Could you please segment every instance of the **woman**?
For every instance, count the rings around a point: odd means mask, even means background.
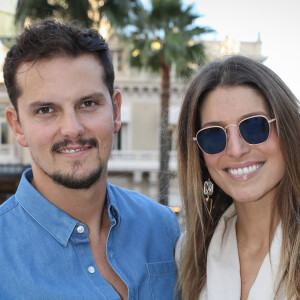
[[[238,55],[210,63],[195,77],[187,91],[180,114],[178,128],[178,141],[179,181],[186,214],[186,232],[177,243],[176,256],[179,267],[179,285],[183,298],[188,300],[201,299],[231,300],[240,299],[300,299],[300,124],[299,103],[293,94],[277,75],[265,66],[253,60]]]

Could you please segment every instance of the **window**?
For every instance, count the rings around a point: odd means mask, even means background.
[[[8,124],[6,122],[0,121],[0,129],[1,135],[0,140],[0,144],[8,144]]]
[[[111,54],[113,65],[114,65],[114,69],[118,71],[118,72],[122,71],[122,61],[123,55],[122,50],[111,50]]]
[[[114,136],[114,140],[113,149],[116,150],[128,150],[128,127],[126,123],[122,123],[122,125],[118,133]]]
[[[9,130],[8,125],[5,118],[5,105],[0,105],[0,144],[8,144],[8,136]]]
[[[113,150],[121,150],[122,140],[122,136],[121,132],[122,130],[122,126],[119,131],[114,137],[114,141]]]

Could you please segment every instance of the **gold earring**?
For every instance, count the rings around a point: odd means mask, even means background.
[[[210,179],[210,177],[208,180],[204,182],[204,193],[205,197],[206,205],[208,209],[210,215],[212,208],[212,198],[209,197],[213,194],[214,188],[214,186]]]

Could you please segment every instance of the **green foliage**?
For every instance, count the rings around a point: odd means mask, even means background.
[[[85,26],[91,27],[94,21],[88,17],[88,11],[92,8],[88,0],[55,0],[51,1],[45,0],[18,0],[16,11],[15,19],[15,23],[18,23],[24,26],[24,23],[27,17],[32,21],[38,21],[48,17],[53,17],[71,20],[75,20]]]
[[[119,28],[128,24],[133,16],[137,16],[141,6],[139,0],[94,0],[94,2],[98,7],[98,12],[101,19],[95,20],[93,13],[89,14],[89,12],[93,12],[92,6],[90,0],[18,0],[15,19],[15,22],[24,26],[25,19],[28,17],[31,21],[38,21],[48,17],[54,17],[78,22],[82,25],[89,28],[93,26],[99,27],[100,20],[104,17],[110,21],[112,25]]]
[[[180,0],[151,0],[151,9],[142,8],[139,12],[139,18],[133,19],[131,23],[126,28],[122,28],[122,32],[119,32],[125,39],[130,41],[130,46],[129,59],[132,66],[140,68],[144,67],[154,72],[158,72],[163,65],[170,69],[172,64],[176,64],[176,71],[178,76],[190,76],[194,69],[199,65],[203,65],[206,60],[203,46],[199,40],[200,35],[213,31],[209,28],[198,26],[195,22],[200,16],[192,12],[193,6],[184,7]]]
[[[130,24],[132,19],[137,17],[142,9],[143,7],[140,1],[138,0],[107,0],[102,7],[99,7],[99,13],[101,17],[105,15],[106,17],[111,23],[112,24],[118,28],[123,28]]]

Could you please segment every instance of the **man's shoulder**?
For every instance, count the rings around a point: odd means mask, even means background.
[[[176,223],[177,227],[178,220],[174,212],[167,206],[161,204],[155,201],[144,195],[134,191],[125,189],[114,185],[108,184],[109,195],[113,198],[113,202],[117,207],[120,211],[120,213],[130,215],[134,218],[140,217],[138,218],[146,222],[160,224],[172,224]]]
[[[145,224],[147,224],[147,230],[158,233],[156,235],[158,238],[162,236],[164,237],[168,236],[172,243],[178,238],[180,231],[178,220],[174,212],[167,206],[161,204],[151,199],[146,196],[134,191],[125,189],[114,185],[108,184],[108,195],[113,198],[112,202],[116,207],[122,217],[125,217],[127,224],[134,224],[134,228],[145,228]]]
[[[12,196],[2,204],[0,206],[0,220],[9,213],[16,208],[19,204],[15,197],[16,196]]]
[[[126,202],[126,205],[130,204],[140,208],[144,210],[153,209],[151,210],[164,211],[172,211],[167,206],[163,205],[148,197],[135,191],[126,189],[112,184],[108,184],[108,188],[110,193],[114,198],[115,201],[119,204]]]

